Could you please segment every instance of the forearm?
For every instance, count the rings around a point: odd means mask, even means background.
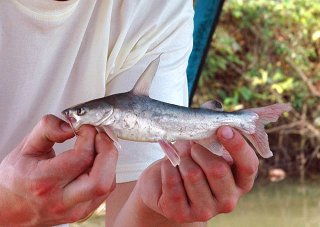
[[[128,226],[135,227],[147,227],[151,226],[160,227],[205,227],[206,223],[203,222],[180,224],[174,221],[168,219],[152,210],[146,206],[141,200],[140,196],[136,195],[137,191],[134,189],[131,195],[126,203],[119,213],[114,223],[114,227],[124,227]]]

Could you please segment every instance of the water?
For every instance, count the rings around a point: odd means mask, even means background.
[[[208,227],[320,227],[320,182],[308,182],[303,185],[286,180],[276,183],[260,183],[255,185],[254,189],[240,200],[236,209],[231,214],[221,214],[214,218],[209,222]],[[104,226],[103,217],[92,217],[92,218],[83,223],[70,225],[73,227],[93,227]]]
[[[240,200],[238,206],[232,213],[219,215],[210,221],[209,227],[316,227],[320,226],[320,182],[310,182],[303,185],[286,181],[281,182],[256,185],[252,191]]]

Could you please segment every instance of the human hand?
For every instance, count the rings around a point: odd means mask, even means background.
[[[134,196],[140,197],[142,205],[159,214],[163,217],[162,223],[166,219],[179,223],[202,222],[206,221],[218,214],[230,212],[234,209],[240,197],[251,190],[258,168],[259,161],[255,153],[240,134],[239,132],[229,127],[221,127],[217,133],[217,137],[230,154],[234,161],[232,165],[222,158],[212,154],[212,153],[199,145],[188,142],[176,142],[175,146],[179,152],[181,157],[181,162],[178,168],[173,167],[169,161],[165,159],[158,161],[146,170],[138,181],[137,186],[134,192]]]
[[[80,128],[74,148],[56,156],[52,147],[56,143],[60,143],[73,137],[73,132],[67,123],[52,115],[47,115],[40,121],[32,131],[0,164],[0,225],[13,226],[49,226],[74,222],[85,217],[104,201],[115,186],[115,169],[117,158],[117,152],[113,144],[105,134],[97,132],[94,127],[85,125]]]

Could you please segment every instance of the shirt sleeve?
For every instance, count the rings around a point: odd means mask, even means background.
[[[193,8],[192,1],[181,0],[173,2],[165,1],[161,2],[168,5],[162,8],[165,12],[161,12],[160,16],[152,24],[152,29],[149,29],[141,35],[136,45],[138,46],[129,53],[124,62],[113,75],[109,78],[106,89],[108,95],[124,92],[131,90],[137,80],[142,73],[151,62],[161,54],[161,57],[158,70],[155,76],[150,89],[150,97],[154,99],[173,104],[187,106],[188,104],[188,96],[186,70],[189,57],[192,47],[193,17]],[[117,183],[121,183],[130,181],[137,180],[142,171],[155,161],[163,157],[164,155],[160,147],[157,143],[150,143],[136,142],[120,140],[121,149],[117,166]],[[153,2],[159,2],[161,1],[150,1]],[[147,41],[148,37],[151,41]],[[152,16],[157,17],[157,14]],[[136,49],[141,48],[141,50]]]

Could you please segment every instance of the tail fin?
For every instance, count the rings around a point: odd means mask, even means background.
[[[259,119],[256,122],[256,129],[254,134],[244,134],[246,137],[252,144],[260,155],[265,158],[270,158],[268,157],[274,156],[273,155],[270,149],[268,140],[268,136],[265,131],[264,126],[264,125],[269,123],[272,122],[276,122],[283,112],[286,112],[291,110],[291,106],[288,102],[284,104],[276,104],[264,107],[259,108],[255,108],[244,110],[247,111],[254,112],[259,115]]]

